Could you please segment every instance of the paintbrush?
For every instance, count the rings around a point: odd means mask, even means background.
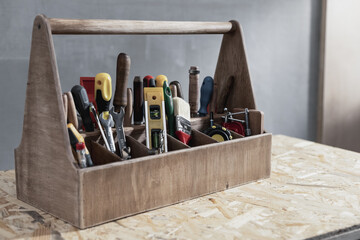
[[[174,97],[173,100],[174,109],[175,123],[175,134],[178,139],[182,142],[186,144],[188,144],[190,140],[191,136],[191,132],[190,111],[190,105],[186,101],[181,98],[177,97]]]

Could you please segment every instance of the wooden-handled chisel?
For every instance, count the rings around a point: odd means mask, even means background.
[[[112,115],[115,122],[115,126],[118,140],[119,152],[120,157],[125,160],[130,158],[130,148],[127,147],[126,143],[126,139],[124,131],[124,126],[125,108],[127,104],[127,98],[126,89],[130,68],[131,61],[129,56],[124,53],[120,53],[117,58],[116,81],[116,86],[114,96],[113,104],[113,108],[111,108],[110,113]]]
[[[127,127],[131,126],[131,122],[133,113],[133,95],[132,90],[131,88],[127,88],[127,104],[125,108],[124,126]]]

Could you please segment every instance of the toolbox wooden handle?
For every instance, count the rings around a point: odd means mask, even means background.
[[[234,25],[230,22],[203,22],[175,21],[146,21],[124,20],[87,19],[74,19],[48,18],[51,28],[52,34],[224,34],[234,30]]]

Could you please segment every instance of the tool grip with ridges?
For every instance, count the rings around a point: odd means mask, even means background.
[[[126,91],[128,79],[130,68],[131,62],[130,57],[126,54],[121,52],[118,56],[117,60],[116,79],[116,84],[114,96],[113,100],[113,104],[116,112],[120,112],[120,107],[126,107],[127,103],[127,96]]]
[[[191,66],[191,67],[189,71],[189,100],[191,116],[196,116],[199,108],[198,98],[199,94],[199,68],[195,66]]]

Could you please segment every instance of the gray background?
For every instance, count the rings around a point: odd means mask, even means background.
[[[265,111],[265,127],[270,132],[314,140],[316,131],[316,117],[321,1],[301,0],[243,0],[239,1],[201,0],[196,1],[190,0],[175,1],[161,0],[101,0],[54,1],[42,0],[0,0],[0,75],[1,79],[0,98],[1,105],[0,128],[1,135],[0,156],[0,169],[14,169],[13,149],[17,147],[21,139],[25,95],[31,39],[32,22],[36,14],[43,13],[49,17],[72,18],[87,18],[147,20],[221,21],[238,20],[243,28],[249,66],[258,109]],[[221,42],[221,35],[190,35],[188,36],[54,36],[54,41],[61,82],[63,91],[69,91],[73,85],[78,84],[80,76],[93,76],[99,72],[108,72],[115,79],[116,56],[120,52],[126,52],[132,59],[129,87],[134,76],[166,74],[170,81],[177,80],[182,83],[187,99],[188,70],[190,65],[199,65],[201,72],[201,79],[208,75],[213,76]]]

